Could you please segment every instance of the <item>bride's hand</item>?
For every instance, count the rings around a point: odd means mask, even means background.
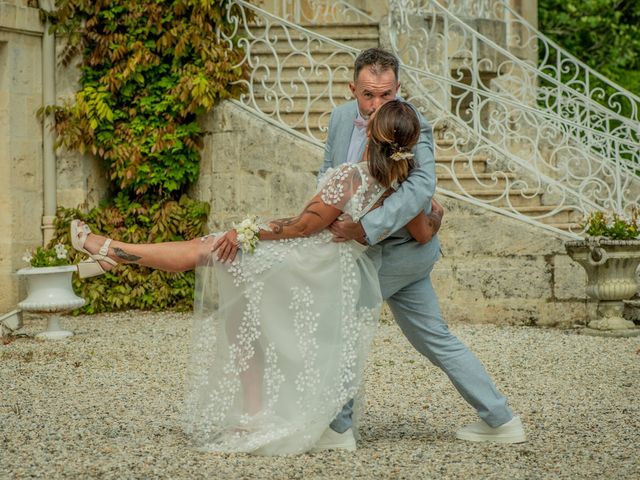
[[[221,262],[233,262],[236,256],[238,250],[237,233],[235,229],[232,229],[217,237],[212,247],[212,252],[217,252],[217,259]]]

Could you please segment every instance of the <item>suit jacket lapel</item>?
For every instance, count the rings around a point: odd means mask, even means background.
[[[345,105],[347,107],[338,125],[338,133],[335,145],[334,167],[347,162],[347,156],[353,130],[355,128],[353,122],[357,115],[357,101],[353,101]]]

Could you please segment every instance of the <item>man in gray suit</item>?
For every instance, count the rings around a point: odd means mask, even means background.
[[[498,391],[482,365],[472,352],[451,333],[442,317],[437,298],[430,279],[430,273],[440,254],[439,240],[435,235],[428,243],[418,244],[403,227],[423,209],[432,217],[438,228],[441,212],[432,212],[432,201],[436,184],[434,150],[432,130],[422,115],[418,113],[422,129],[421,136],[414,152],[418,165],[396,191],[387,198],[382,206],[363,217],[359,223],[344,221],[334,223],[331,228],[336,241],[355,240],[371,245],[368,252],[379,264],[379,276],[382,293],[403,333],[417,350],[445,372],[461,395],[477,412],[481,420],[457,431],[456,438],[473,441],[489,441],[505,443],[525,442],[526,438],[520,418],[513,415],[505,397]],[[354,81],[349,86],[356,100],[336,108],[331,115],[323,165],[320,174],[343,163],[360,161],[366,140],[366,123],[370,115],[383,104],[395,98],[399,89],[398,73],[399,63],[394,55],[381,49],[374,48],[363,51],[355,61]],[[352,400],[343,409],[320,440],[316,449],[355,449],[351,418]]]

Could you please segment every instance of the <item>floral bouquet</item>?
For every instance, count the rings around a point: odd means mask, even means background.
[[[239,224],[234,224],[234,228],[237,233],[237,239],[238,245],[243,252],[248,253],[253,253],[259,240],[258,234],[261,229],[257,223],[257,217],[251,217],[244,220]]]
[[[27,250],[22,259],[33,267],[50,267],[68,265],[70,264],[69,251],[68,247],[62,243],[58,243],[51,248],[39,247],[33,251]]]

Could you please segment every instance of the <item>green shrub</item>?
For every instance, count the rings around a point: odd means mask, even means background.
[[[179,201],[169,200],[151,205],[129,202],[121,195],[112,203],[84,212],[78,209],[58,209],[55,236],[52,243],[62,242],[70,244],[69,225],[72,219],[83,219],[95,232],[117,240],[134,243],[150,243],[191,239],[206,234],[206,222],[209,211],[208,204],[190,199],[185,195]],[[88,302],[79,312],[92,313],[130,309],[163,310],[167,309],[188,310],[192,305],[195,280],[194,272],[175,273],[163,272],[135,265],[121,265],[101,276],[82,280],[74,277],[74,288]],[[83,254],[73,251],[70,257],[74,264],[85,258]]]
[[[140,243],[191,239],[204,234],[209,206],[186,197],[187,189],[198,177],[203,132],[198,123],[198,116],[211,110],[218,101],[240,93],[237,81],[246,74],[239,66],[245,52],[219,40],[218,30],[230,35],[234,28],[225,20],[228,1],[176,0],[111,0],[105,3],[82,0],[60,0],[50,17],[54,32],[68,40],[62,62],[68,65],[78,53],[82,54],[80,88],[72,102],[58,107],[49,106],[44,111],[54,114],[58,145],[74,151],[91,153],[102,160],[111,183],[109,201],[87,213],[74,209],[61,209],[58,213],[56,239],[69,243],[68,226],[72,218],[84,219],[96,232],[122,241]],[[84,309],[87,313],[132,308],[157,309],[173,308],[184,309],[191,307],[194,273],[165,273],[134,266],[120,266],[113,273],[74,283],[88,303]]]

